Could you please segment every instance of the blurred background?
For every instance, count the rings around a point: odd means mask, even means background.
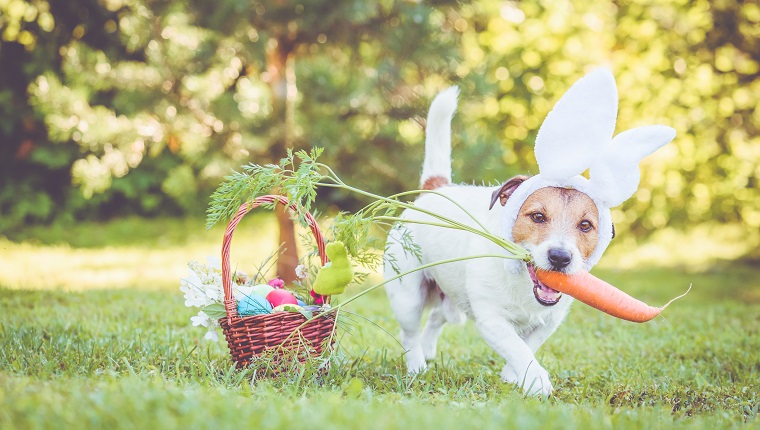
[[[658,0],[654,1],[451,1],[217,0],[0,0],[0,234],[15,242],[30,236],[55,240],[75,226],[133,216],[141,220],[203,218],[209,195],[227,173],[248,162],[266,163],[278,160],[288,148],[325,147],[324,160],[352,185],[385,195],[417,188],[423,152],[424,120],[429,102],[438,91],[453,84],[461,86],[460,107],[453,122],[454,180],[460,182],[495,183],[519,173],[536,173],[533,144],[540,123],[559,97],[573,82],[595,66],[609,66],[616,77],[620,96],[617,131],[658,122],[677,129],[676,140],[641,163],[642,181],[637,194],[613,212],[621,254],[634,247],[647,250],[640,259],[661,262],[676,255],[685,265],[710,259],[759,261],[760,211],[760,110],[760,7],[757,1]],[[322,211],[357,209],[364,203],[349,194],[325,193],[319,197]]]

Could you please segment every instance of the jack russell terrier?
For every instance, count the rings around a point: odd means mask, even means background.
[[[473,320],[481,336],[506,362],[501,372],[502,381],[517,384],[527,394],[549,396],[553,390],[548,373],[536,359],[535,353],[565,318],[573,300],[537,281],[534,268],[572,273],[590,269],[599,259],[615,234],[609,210],[625,201],[635,192],[639,182],[638,161],[673,139],[676,131],[666,126],[644,126],[613,136],[617,112],[617,92],[611,71],[596,69],[574,84],[558,102],[542,124],[536,140],[535,151],[540,173],[532,177],[516,176],[498,187],[455,185],[451,183],[451,122],[457,103],[458,89],[453,87],[441,92],[431,104],[426,125],[425,157],[421,177],[421,188],[443,194],[468,210],[488,231],[520,245],[532,254],[532,262],[511,259],[481,258],[438,265],[406,275],[387,284],[386,291],[393,311],[401,327],[401,342],[406,351],[407,368],[410,373],[425,371],[427,360],[435,359],[437,339],[446,323],[462,323],[467,317]],[[388,235],[384,270],[386,279],[430,263],[462,257],[487,254],[508,254],[505,250],[483,237],[459,230],[413,223],[400,223]],[[479,224],[448,199],[428,192],[420,196],[413,204],[477,229]],[[401,216],[412,221],[435,221],[433,217],[408,208]],[[420,252],[411,252],[404,246],[407,234]],[[425,327],[420,329],[424,309],[430,309]],[[580,176],[588,169],[590,179]]]

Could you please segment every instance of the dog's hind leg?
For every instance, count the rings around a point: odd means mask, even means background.
[[[449,297],[444,296],[433,280],[428,280],[428,304],[431,308],[427,321],[423,330],[421,342],[422,342],[423,353],[426,360],[433,360],[436,356],[437,341],[446,323],[457,324],[461,324],[466,320],[466,316],[457,307]]]
[[[385,288],[392,309],[401,328],[401,343],[406,352],[407,370],[412,374],[426,369],[426,363],[422,348],[420,334],[422,317],[428,295],[427,289],[424,284],[425,278],[422,271],[414,271],[404,276],[388,282]],[[414,269],[420,265],[416,256],[408,254],[402,245],[403,241],[401,236],[404,232],[400,229],[394,229],[389,233],[386,252],[384,259],[384,278],[389,279]]]
[[[400,279],[389,282],[386,286],[386,291],[392,309],[401,328],[401,343],[406,352],[407,371],[411,373],[421,372],[427,369],[421,341],[421,322],[427,295],[423,285],[424,280],[421,272],[414,272]],[[394,274],[386,273],[386,279]]]
[[[421,336],[421,342],[423,355],[426,360],[435,360],[437,343],[438,338],[442,332],[443,328],[446,323],[446,319],[441,306],[435,306],[431,310]]]

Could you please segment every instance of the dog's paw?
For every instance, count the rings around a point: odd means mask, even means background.
[[[550,396],[553,391],[553,387],[550,381],[548,372],[536,362],[531,362],[527,369],[519,371],[513,368],[508,364],[502,369],[501,376],[502,381],[515,384],[522,388],[525,395],[529,395],[545,397]]]
[[[408,351],[406,356],[407,366],[407,374],[414,374],[421,373],[427,370],[427,366],[426,361],[421,348],[416,348],[413,350]]]
[[[420,364],[417,364],[413,365],[409,363],[407,365],[407,374],[412,375],[423,373],[427,370],[427,365],[424,361]]]
[[[436,358],[437,342],[434,340],[427,339],[422,341],[422,347],[423,355],[426,361],[429,360],[433,360]]]

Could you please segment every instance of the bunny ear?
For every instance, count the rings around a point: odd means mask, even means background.
[[[614,137],[610,145],[606,147],[592,165],[590,169],[590,184],[596,197],[608,207],[613,207],[617,206],[629,198],[637,189],[640,181],[639,164],[640,160],[649,155],[672,140],[676,136],[676,131],[670,127],[658,125],[635,128],[621,133]]]
[[[541,175],[550,179],[562,179],[572,177],[581,173],[591,166],[592,161],[610,140],[614,131],[616,120],[618,99],[614,77],[608,69],[600,68],[592,71],[575,83],[561,98],[543,122],[536,139],[535,153]]]

